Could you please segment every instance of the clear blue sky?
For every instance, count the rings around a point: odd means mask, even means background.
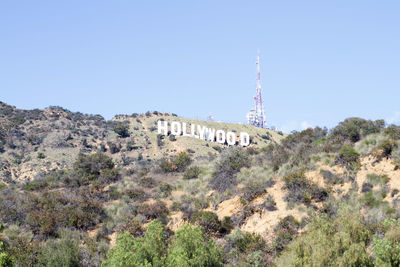
[[[255,90],[255,63],[257,48],[261,51],[262,86],[268,124],[287,131],[313,125],[332,127],[347,117],[358,116],[369,119],[382,118],[395,123],[400,123],[400,1],[233,1],[59,1],[0,1],[0,100],[20,108],[42,108],[57,104],[73,111],[102,115],[108,119],[117,114],[152,111],[173,112],[183,117],[204,119],[211,113],[217,121],[244,122],[247,111],[252,107]]]

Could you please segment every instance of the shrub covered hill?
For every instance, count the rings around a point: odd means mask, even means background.
[[[44,110],[21,110],[0,102],[0,266],[400,266],[400,126],[386,125],[383,120],[373,121],[350,117],[329,130],[316,127],[288,135],[241,124],[230,124],[182,119],[173,114],[150,112],[143,114],[119,115],[108,121],[99,116],[76,113],[57,107],[51,107]],[[249,148],[230,147],[189,137],[157,135],[157,123],[159,119],[199,124],[218,129],[248,132],[253,139]]]

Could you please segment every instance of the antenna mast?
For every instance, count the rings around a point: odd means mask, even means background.
[[[264,109],[262,98],[261,90],[260,69],[260,53],[258,49],[258,51],[256,64],[257,68],[257,77],[256,92],[256,96],[254,97],[255,103],[254,107],[247,115],[248,123],[257,127],[264,128],[266,128],[265,114]]]

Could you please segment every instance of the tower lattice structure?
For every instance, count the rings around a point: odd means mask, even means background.
[[[247,113],[247,116],[248,124],[258,127],[262,128],[266,128],[266,119],[262,97],[261,89],[260,70],[260,54],[258,50],[256,65],[257,67],[257,79],[256,90],[256,94],[254,98],[255,103],[253,109],[249,110],[251,111]]]

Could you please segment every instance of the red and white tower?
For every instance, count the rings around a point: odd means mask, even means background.
[[[266,116],[265,115],[263,103],[261,91],[260,70],[260,52],[258,51],[257,59],[256,63],[257,69],[257,79],[256,92],[256,96],[254,97],[255,103],[254,107],[250,111],[247,115],[248,124],[258,127],[262,128],[266,128],[266,119],[265,121]]]

